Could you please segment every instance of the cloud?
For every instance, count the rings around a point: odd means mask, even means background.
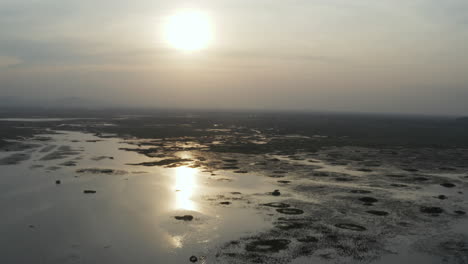
[[[0,68],[5,67],[7,67],[17,65],[22,63],[23,62],[19,59],[15,57],[8,56],[4,56],[0,55]]]

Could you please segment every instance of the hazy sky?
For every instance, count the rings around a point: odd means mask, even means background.
[[[468,0],[214,0],[210,1],[112,0],[0,0],[0,96],[24,96],[32,98],[49,98],[72,97],[96,98],[124,105],[171,107],[288,109],[468,114]],[[214,40],[205,50],[189,53],[174,49],[167,44],[162,31],[166,19],[180,10],[197,9],[209,15],[214,27]]]

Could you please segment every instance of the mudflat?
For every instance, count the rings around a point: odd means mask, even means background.
[[[146,113],[139,115],[108,112],[100,113],[82,112],[80,117],[47,112],[39,122],[28,116],[19,117],[10,112],[0,119],[0,205],[2,212],[0,223],[0,263],[338,263],[468,263],[468,189],[468,123],[454,118],[290,113],[235,113],[179,112],[170,113]]]

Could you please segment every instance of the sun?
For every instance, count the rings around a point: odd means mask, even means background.
[[[212,27],[209,17],[200,11],[189,10],[187,11],[183,11],[175,14],[169,18],[165,26],[165,32],[168,43],[174,48],[187,51],[199,50],[207,47],[212,40],[213,36]]]

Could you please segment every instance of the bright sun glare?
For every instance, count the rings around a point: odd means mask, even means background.
[[[196,179],[197,169],[188,167],[176,167],[176,177],[175,182],[176,196],[175,207],[176,209],[193,210],[197,209],[196,203],[192,200],[192,196],[194,191],[197,187]]]
[[[208,16],[202,12],[190,10],[191,11],[184,11],[176,14],[170,17],[165,26],[165,32],[167,40],[171,46],[177,49],[189,51],[204,49],[212,39],[213,32],[212,31],[212,26]]]

